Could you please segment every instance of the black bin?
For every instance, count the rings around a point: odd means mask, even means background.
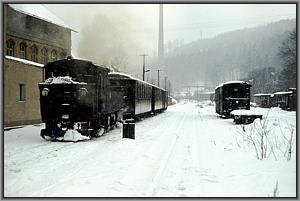
[[[125,119],[123,123],[123,138],[126,138],[135,139],[135,123],[134,119]]]

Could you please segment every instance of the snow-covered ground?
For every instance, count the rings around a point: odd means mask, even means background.
[[[32,125],[4,132],[4,197],[12,197],[66,197],[136,197],[228,197],[266,197],[273,196],[296,197],[296,155],[295,145],[296,113],[284,111],[278,108],[267,109],[259,108],[253,108],[264,115],[264,129],[259,130],[260,120],[256,120],[254,124],[243,126],[234,124],[232,119],[221,119],[214,111],[214,106],[203,103],[201,108],[196,103],[188,102],[177,104],[168,108],[166,112],[136,123],[136,140],[122,139],[122,131],[121,126],[98,138],[75,143],[71,142],[53,142],[43,140],[39,135],[40,130],[44,125]],[[255,131],[269,131],[265,142],[267,150],[264,158],[260,160],[249,137],[255,138]],[[286,150],[293,129],[294,129],[291,156],[291,160],[287,160]]]

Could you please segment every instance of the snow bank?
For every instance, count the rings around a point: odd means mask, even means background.
[[[49,78],[44,81],[45,84],[87,84],[83,82],[79,82],[72,80],[73,79],[69,76],[60,76],[56,77],[53,77]]]
[[[74,130],[68,129],[64,136],[62,140],[65,141],[71,141],[75,142],[85,140],[89,140],[90,138],[86,136],[81,135],[78,131]]]

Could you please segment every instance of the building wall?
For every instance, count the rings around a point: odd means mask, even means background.
[[[66,49],[70,52],[71,46],[71,33],[70,29],[62,27],[47,21],[41,19],[36,17],[31,16],[21,12],[19,12],[8,6],[7,9],[7,17],[8,21],[7,28],[7,34],[12,35],[25,40],[33,40],[40,43],[48,45],[57,46],[55,47]]]
[[[5,126],[10,126],[27,124],[36,123],[40,122],[41,117],[40,114],[40,107],[39,96],[38,83],[42,81],[42,69],[43,68],[29,65],[25,65],[19,62],[6,59],[4,61],[4,106],[4,115],[5,113],[4,122]],[[20,102],[20,93],[19,84],[25,84],[25,100]]]
[[[33,61],[32,54],[32,48],[33,46],[37,47],[37,58],[36,63],[43,63],[42,49],[47,48],[47,57],[48,61],[54,61],[51,57],[51,51],[57,51],[57,60],[67,56],[71,55],[71,30],[21,12],[15,10],[4,3],[4,55],[7,55],[7,41],[13,41],[14,45],[14,50],[13,55],[8,55],[15,57],[20,58],[20,44],[24,43],[26,47],[26,60]],[[35,65],[31,65],[26,62],[22,62],[4,58],[4,127],[14,126],[41,122],[39,95],[38,85],[43,79],[43,68]],[[20,84],[24,84],[25,88],[25,100],[20,102]]]

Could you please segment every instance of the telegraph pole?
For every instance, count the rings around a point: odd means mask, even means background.
[[[171,81],[169,79],[169,96],[171,96]]]
[[[141,54],[143,55],[139,55],[143,57],[143,75],[142,73],[143,77],[143,81],[145,81],[145,57],[149,55],[146,54]]]
[[[164,83],[165,81],[164,86],[165,84],[165,90],[167,90],[167,76],[164,77]]]
[[[160,85],[160,81],[159,72],[163,70],[158,69],[157,71],[158,73],[158,88]]]

